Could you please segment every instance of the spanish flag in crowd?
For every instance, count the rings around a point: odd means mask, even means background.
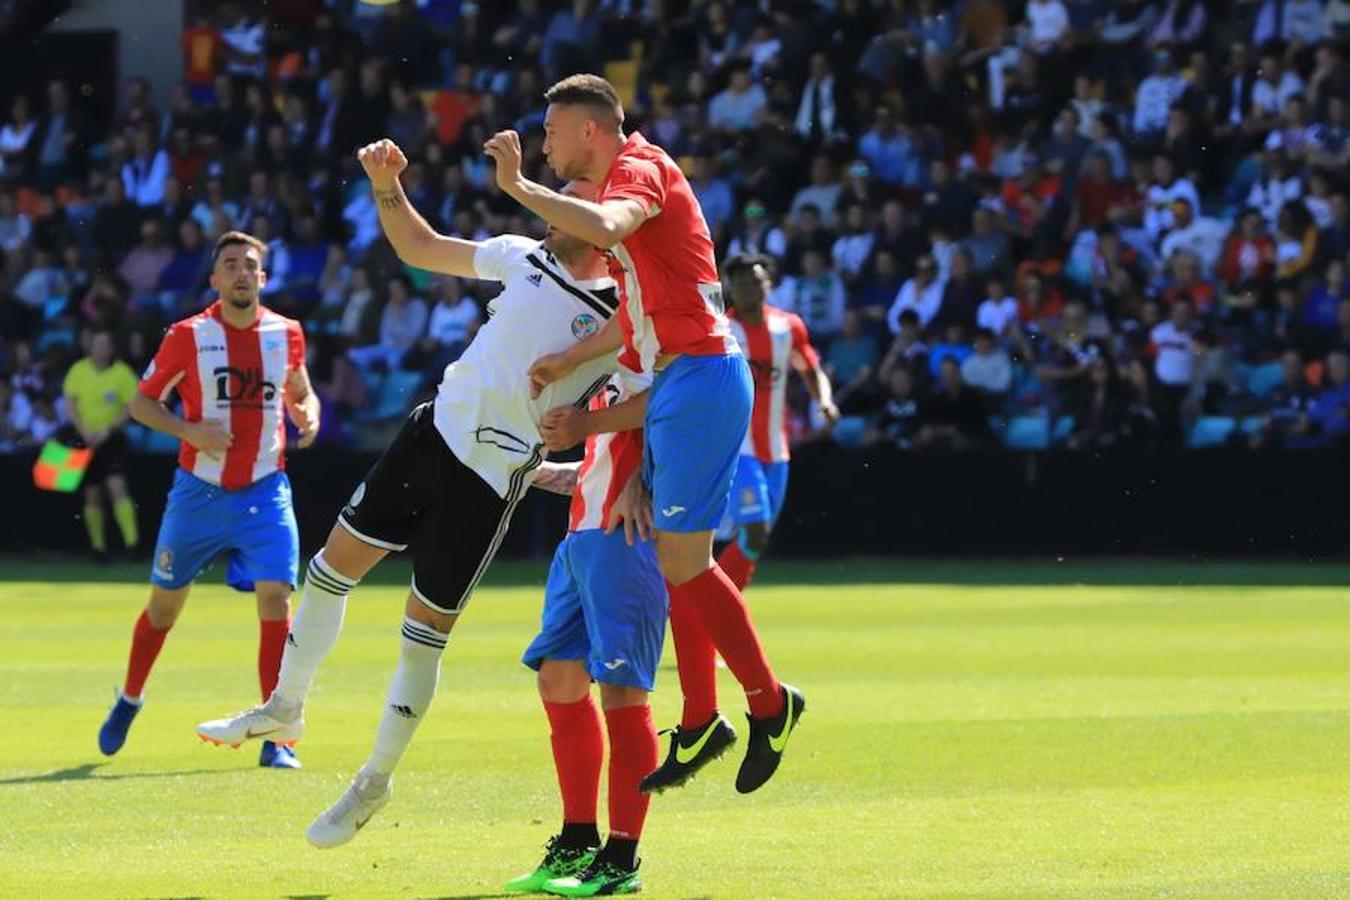
[[[33,468],[34,485],[39,489],[70,493],[78,489],[93,455],[93,450],[72,448],[55,440],[50,440],[44,446]]]

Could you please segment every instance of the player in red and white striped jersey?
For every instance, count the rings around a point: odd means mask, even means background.
[[[748,360],[754,384],[754,403],[751,421],[739,459],[724,536],[732,538],[717,558],[720,566],[741,590],[748,585],[785,500],[789,459],[787,385],[789,368],[798,371],[829,425],[837,421],[839,414],[833,401],[831,385],[802,320],[795,314],[770,305],[765,301],[772,289],[772,261],[761,256],[746,255],[733,258],[725,265],[732,299],[731,327]]]
[[[638,538],[631,547],[624,532],[615,529],[616,500],[643,463],[643,418],[651,376],[638,376],[621,367],[602,393],[592,399],[587,412],[576,411],[568,420],[588,424],[584,459],[579,463],[545,463],[535,486],[572,497],[568,533],[557,548],[548,577],[540,630],[521,659],[539,672],[538,687],[549,721],[563,809],[563,825],[537,868],[505,885],[511,891],[549,890],[550,879],[572,875],[571,867],[598,851],[597,802],[606,729],[610,744],[607,854],[635,860],[650,797],[640,790],[643,777],[656,766],[659,750],[648,704],[662,647],[669,600],[652,541]],[[581,434],[562,434],[557,426],[561,410],[551,410],[541,424],[541,433],[551,450],[567,449]],[[589,691],[592,679],[599,684],[604,724]]]
[[[256,592],[260,626],[258,676],[264,700],[274,688],[289,627],[289,598],[298,578],[298,535],[284,463],[284,409],[300,432],[299,447],[307,446],[317,435],[320,410],[304,364],[305,344],[300,324],[260,306],[258,293],[266,283],[265,245],[248,234],[229,231],[216,243],[210,282],[221,298],[202,312],[170,327],[130,406],[131,415],[142,424],[180,439],[179,463],[156,542],[150,601],[136,624],[125,685],[99,735],[100,750],[108,755],[118,752],[139,709],[142,690],[167,634],[185,605],[192,580],[222,552],[228,556],[227,583],[239,590]],[[289,748],[264,741],[260,765],[295,769],[299,764]],[[183,405],[181,418],[163,404],[174,391]]]

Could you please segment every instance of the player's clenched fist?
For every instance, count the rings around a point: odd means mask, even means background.
[[[400,174],[408,165],[408,160],[402,151],[392,140],[383,139],[367,145],[358,151],[358,159],[374,189],[387,189],[392,187]]]
[[[519,135],[515,130],[503,130],[493,135],[484,145],[484,152],[496,162],[498,186],[506,191],[521,180],[522,153]]]

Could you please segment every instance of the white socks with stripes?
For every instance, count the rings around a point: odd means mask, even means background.
[[[299,714],[318,669],[334,645],[341,630],[348,595],[358,582],[339,573],[326,563],[321,550],[310,562],[306,576],[301,603],[291,625],[278,677],[277,685],[268,706],[278,712]]]
[[[417,728],[427,711],[436,691],[441,661],[449,636],[405,616],[402,631],[400,660],[389,690],[372,753],[361,771],[390,776],[407,748]]]

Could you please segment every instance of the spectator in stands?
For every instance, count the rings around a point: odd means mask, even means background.
[[[10,273],[16,273],[28,248],[32,230],[32,224],[28,217],[19,211],[15,194],[9,190],[0,190],[0,249],[4,255],[4,270]]]
[[[915,144],[907,132],[898,126],[895,115],[891,108],[883,105],[876,108],[871,129],[862,136],[858,143],[858,153],[869,164],[871,172],[884,184],[894,187],[904,186],[911,187],[921,183],[922,159]]]
[[[130,289],[130,302],[135,309],[156,309],[160,300],[158,294],[161,275],[173,259],[173,250],[164,240],[161,222],[152,219],[144,222],[139,229],[141,240],[126,256],[118,268],[118,273]]]
[[[433,381],[439,380],[441,371],[460,356],[473,338],[480,324],[480,310],[473,298],[465,293],[459,279],[450,277],[437,277],[432,284],[431,298],[435,303],[431,312],[426,336],[421,345],[425,368],[429,379]]]
[[[820,154],[812,159],[810,174],[810,183],[802,188],[794,195],[790,209],[790,213],[795,216],[805,205],[812,205],[819,211],[824,226],[832,228],[836,225],[836,212],[843,187],[839,181],[832,160],[826,154]],[[705,218],[708,213],[705,206]],[[862,204],[851,204],[857,206]]]
[[[845,213],[840,235],[832,245],[831,254],[835,269],[850,289],[860,283],[876,242],[871,213],[863,206],[855,204],[848,207]]]
[[[705,154],[699,154],[694,157],[690,183],[703,211],[705,219],[716,237],[724,227],[730,224],[735,215],[735,198],[730,182],[724,177],[716,173],[711,157]],[[794,202],[794,213],[797,206]]]
[[[1350,436],[1350,355],[1342,351],[1333,351],[1327,355],[1323,382],[1309,406],[1307,414],[1309,445],[1323,447],[1343,445]]]
[[[1007,340],[1018,326],[1019,318],[1019,307],[1017,299],[1007,293],[1003,277],[996,273],[985,279],[985,296],[976,312],[976,322],[977,328],[989,331],[1001,340]]]
[[[54,80],[47,85],[47,110],[40,120],[33,146],[37,149],[36,182],[44,188],[50,188],[74,175],[81,163],[85,137],[83,118],[71,108],[69,89],[64,81]]]
[[[1305,376],[1303,358],[1297,350],[1288,349],[1280,357],[1283,380],[1270,397],[1268,409],[1263,418],[1260,429],[1252,435],[1251,442],[1253,447],[1302,447],[1311,429],[1309,414],[1317,395]]]
[[[1011,258],[1011,248],[1007,233],[996,227],[995,215],[987,206],[981,205],[975,209],[971,215],[971,232],[961,241],[961,246],[971,257],[975,271],[978,275],[985,276],[1002,272],[1007,268]]]
[[[824,51],[818,50],[812,53],[809,64],[809,74],[798,105],[793,127],[797,134],[816,145],[841,135],[844,118],[841,114],[836,80]],[[821,209],[828,211],[833,208],[818,203]]]
[[[942,360],[936,385],[920,402],[917,419],[918,431],[913,444],[918,449],[971,450],[987,444],[993,438],[984,402],[974,390],[966,387],[961,376],[960,365],[955,358],[949,357]]]
[[[835,388],[834,392],[836,403],[841,409],[850,410],[854,409],[854,402],[867,393],[875,374],[880,355],[876,339],[864,329],[864,318],[855,308],[845,311],[841,332],[830,344],[825,353],[825,370]]]
[[[178,319],[202,305],[200,301],[206,289],[210,266],[210,253],[200,224],[196,219],[188,218],[183,220],[178,229],[178,244],[167,264],[160,273],[157,287],[160,306],[168,320]]]
[[[121,176],[126,196],[133,203],[143,208],[155,206],[163,202],[165,182],[171,173],[168,153],[157,146],[151,126],[143,125],[134,132],[132,157],[122,167]]]
[[[387,286],[387,298],[381,317],[378,343],[349,350],[347,357],[357,369],[363,371],[393,371],[402,368],[403,360],[409,350],[424,337],[428,320],[428,310],[425,301],[413,295],[411,283],[406,276],[399,275],[389,279]]]
[[[1300,278],[1308,273],[1318,254],[1319,233],[1305,205],[1299,201],[1292,201],[1285,204],[1279,215],[1276,237],[1276,279],[1286,281]]]
[[[1166,436],[1179,437],[1181,433],[1181,420],[1182,404],[1193,378],[1197,346],[1195,338],[1194,309],[1189,297],[1181,294],[1173,301],[1169,319],[1154,326],[1149,336],[1154,356],[1154,372],[1157,384],[1155,404],[1160,427]]]
[[[1158,154],[1153,157],[1152,170],[1153,181],[1147,189],[1147,208],[1144,215],[1144,228],[1151,240],[1157,244],[1167,232],[1176,227],[1174,205],[1177,200],[1185,200],[1192,212],[1201,208],[1199,194],[1193,182],[1178,175],[1175,164],[1171,158],[1164,154]]]
[[[1219,268],[1219,277],[1230,286],[1252,281],[1264,283],[1273,276],[1275,265],[1275,242],[1265,229],[1265,224],[1260,212],[1253,208],[1247,208],[1240,214],[1236,226],[1226,240]]]
[[[1013,371],[1011,358],[1005,349],[1000,345],[994,332],[987,328],[979,328],[975,333],[972,353],[961,362],[961,376],[965,384],[985,395],[989,410],[996,410],[997,402],[1007,395],[1011,387]]]
[[[900,333],[900,317],[906,310],[912,310],[917,316],[921,327],[926,329],[940,312],[945,285],[938,277],[937,263],[930,254],[918,258],[914,276],[903,283],[888,313],[888,325],[892,334]]]
[[[846,304],[844,283],[837,272],[828,266],[826,254],[812,248],[803,254],[802,275],[785,279],[792,285],[788,288],[786,308],[801,317],[818,346],[826,346],[833,337],[841,331]]]
[[[27,170],[30,145],[37,129],[37,122],[31,117],[27,95],[16,93],[11,101],[9,118],[0,130],[0,179],[11,182],[19,181],[25,177]]]
[[[909,371],[901,366],[892,370],[887,381],[887,393],[873,424],[863,442],[870,446],[885,441],[900,449],[911,449],[919,429],[919,403],[915,395],[914,381]]]
[[[13,452],[29,445],[29,432],[32,416],[32,405],[22,392],[16,392],[7,381],[0,380],[0,452]]]
[[[768,95],[758,83],[753,82],[748,66],[741,65],[733,69],[727,88],[712,98],[708,112],[708,122],[711,127],[730,132],[747,131],[755,126],[768,104]]]

